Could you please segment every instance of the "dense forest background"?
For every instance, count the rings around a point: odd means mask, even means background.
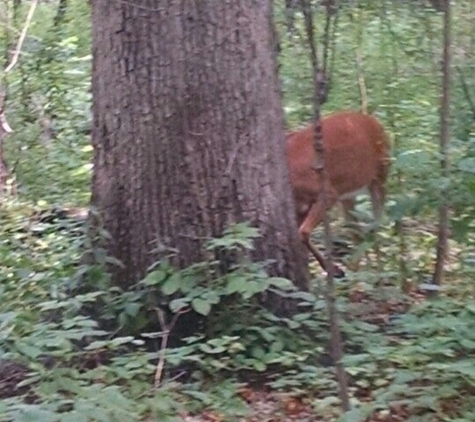
[[[371,235],[336,258],[344,263],[357,255],[363,264],[336,284],[345,355],[342,362],[349,377],[352,411],[341,413],[333,367],[328,355],[329,330],[320,269],[312,262],[310,268],[315,281],[310,292],[294,291],[286,280],[267,278],[260,265],[244,261],[236,277],[227,280],[217,277],[202,283],[202,264],[178,271],[159,263],[144,280],[126,291],[112,284],[103,269],[82,259],[90,244],[84,217],[90,202],[93,149],[91,145],[91,22],[89,2],[82,0],[39,1],[11,0],[0,3],[0,51],[4,51],[0,76],[0,107],[13,133],[1,133],[2,189],[0,204],[0,421],[120,421],[127,420],[192,421],[334,421],[475,421],[475,315],[473,279],[475,271],[475,4],[470,0],[452,1],[450,133],[450,177],[442,177],[439,144],[442,82],[443,16],[439,2],[381,0],[341,1],[329,48],[331,85],[322,115],[339,110],[360,109],[363,101],[385,126],[392,140],[392,162],[385,216],[379,235],[379,261],[374,255]],[[292,2],[274,1],[276,45],[287,129],[302,127],[313,119],[313,78],[302,12]],[[444,201],[450,206],[450,238],[445,280],[439,287],[431,284],[435,264],[439,205]],[[169,335],[185,316],[178,311],[184,303],[206,319],[201,330],[184,343],[168,345]],[[268,288],[300,303],[302,311],[292,316],[276,316],[260,305],[259,295]],[[241,224],[210,243],[236,251],[251,248],[256,232]],[[316,42],[321,53],[327,8],[324,2],[314,2]],[[334,238],[343,250],[351,242],[335,211]],[[27,32],[14,68],[8,70],[24,28]],[[358,204],[358,214],[365,221],[370,206],[363,196]],[[322,230],[316,230],[315,241],[323,243]],[[97,261],[110,259],[95,249]],[[162,299],[173,297],[166,308]]]

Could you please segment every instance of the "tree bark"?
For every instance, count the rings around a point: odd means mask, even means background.
[[[283,118],[275,60],[272,51],[271,0],[216,0],[184,1],[172,0],[121,2],[106,0],[92,0],[93,35],[93,145],[95,149],[92,204],[100,213],[103,225],[110,235],[106,248],[108,253],[122,262],[123,267],[115,267],[111,277],[119,285],[128,286],[142,278],[150,265],[172,252],[176,264],[183,267],[207,258],[203,241],[220,235],[224,229],[235,222],[248,221],[260,230],[253,260],[274,260],[269,269],[270,273],[291,278],[299,287],[306,288],[308,279],[306,256],[298,236],[285,156]]]
[[[444,184],[446,184],[450,176],[449,165],[450,116],[450,82],[451,78],[450,65],[451,23],[450,0],[445,0],[444,21],[444,45],[443,49],[442,80],[442,87],[440,119],[441,123],[440,132],[440,149],[442,177],[445,179]],[[439,209],[439,225],[438,230],[437,253],[433,279],[434,285],[439,285],[443,282],[445,264],[448,254],[449,211],[449,207],[446,199],[448,194],[447,188],[444,188],[441,193],[441,203]]]

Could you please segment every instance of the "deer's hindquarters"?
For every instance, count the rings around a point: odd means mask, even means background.
[[[322,119],[322,132],[325,155],[324,162],[327,180],[324,201],[322,175],[314,170],[317,159],[314,143],[314,124],[288,135],[286,150],[292,188],[296,206],[296,211],[300,237],[308,245],[311,232],[323,220],[325,212],[331,208],[336,202],[341,201],[348,215],[355,205],[351,196],[366,187],[370,193],[373,211],[376,220],[381,219],[385,197],[385,184],[389,167],[389,143],[383,127],[374,117],[356,112],[341,112]]]

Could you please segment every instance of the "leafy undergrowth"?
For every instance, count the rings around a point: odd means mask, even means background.
[[[82,213],[40,212],[38,208],[13,201],[2,208],[2,230],[0,237],[2,299],[0,306],[0,420],[11,421],[274,421],[474,421],[475,407],[475,310],[468,266],[444,288],[436,299],[428,299],[424,290],[413,288],[409,295],[403,295],[395,284],[395,272],[391,270],[391,246],[382,246],[385,270],[378,278],[370,268],[371,257],[358,273],[348,272],[348,278],[337,283],[342,328],[345,345],[344,365],[349,376],[353,410],[344,416],[340,413],[338,390],[328,353],[328,327],[325,302],[318,282],[312,293],[296,292],[287,280],[266,277],[262,266],[243,261],[226,277],[218,276],[214,262],[205,262],[178,272],[166,262],[158,263],[152,272],[130,292],[124,292],[110,286],[102,270],[81,265],[81,247],[84,243]],[[193,312],[207,318],[199,333],[180,345],[174,344],[163,353],[163,339],[170,327]],[[237,226],[209,244],[209,248],[248,249],[257,234],[247,226]],[[277,317],[262,307],[258,298],[262,290],[272,290],[276,295],[296,302],[298,311],[293,317]],[[172,298],[168,311],[158,298]]]
[[[380,265],[368,241],[351,250],[363,260],[359,270],[337,284],[345,348],[344,364],[349,375],[353,412],[341,416],[335,378],[328,354],[328,325],[319,267],[312,267],[318,276],[313,293],[295,293],[285,280],[267,278],[261,268],[244,262],[228,279],[215,276],[213,263],[204,263],[179,272],[163,262],[129,293],[110,286],[101,269],[80,265],[84,242],[81,212],[64,212],[65,203],[82,206],[89,202],[91,162],[90,22],[88,1],[70,0],[62,27],[52,28],[57,2],[40,2],[38,15],[30,29],[18,64],[9,75],[6,114],[14,132],[4,143],[6,162],[15,169],[18,197],[2,201],[0,214],[0,421],[191,421],[337,421],[475,421],[475,320],[473,279],[475,275],[473,120],[465,98],[467,92],[454,84],[453,155],[453,180],[450,190],[453,238],[446,282],[436,299],[427,298],[436,242],[435,215],[441,187],[447,182],[436,175],[439,161],[434,140],[438,129],[436,106],[440,90],[433,57],[422,52],[435,41],[439,17],[414,13],[412,2],[394,2],[382,22],[372,1],[360,14],[367,36],[354,36],[354,13],[341,15],[333,86],[325,112],[353,107],[359,103],[348,61],[361,41],[371,108],[381,117],[395,141],[387,211],[390,222],[401,221],[402,237],[390,228],[380,231]],[[293,126],[311,120],[311,75],[305,43],[297,31],[290,37],[281,25],[281,71],[288,121]],[[175,320],[175,332],[192,310],[207,318],[199,333],[180,346],[170,342],[163,354],[162,336]],[[279,318],[263,309],[257,297],[265,287],[302,305],[292,318]],[[213,244],[228,247],[250,247],[253,232],[241,227]],[[466,2],[458,2],[456,33],[473,33]],[[468,76],[471,65],[465,53],[456,66]],[[453,40],[462,53],[470,50],[463,40],[472,38],[460,35]],[[6,30],[0,37],[5,52],[12,46]],[[28,2],[15,2],[15,9],[28,13]],[[172,296],[170,313],[158,298]],[[346,242],[337,243],[346,263]],[[421,50],[415,49],[413,40],[421,40]]]

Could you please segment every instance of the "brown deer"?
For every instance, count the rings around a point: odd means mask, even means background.
[[[351,216],[355,203],[354,196],[366,187],[371,196],[372,208],[376,223],[381,220],[385,199],[385,185],[390,165],[389,151],[390,147],[388,138],[383,127],[375,117],[361,113],[348,111],[336,113],[321,119],[327,181],[326,192],[326,209],[325,211],[322,197],[323,185],[321,175],[315,170],[316,160],[316,152],[314,146],[314,124],[310,125],[303,129],[287,134],[286,152],[295,204],[300,237],[324,270],[328,271],[323,256],[310,241],[310,234],[318,224],[322,222],[325,212],[334,206],[338,200],[342,204],[347,218]],[[340,276],[344,274],[339,268],[334,267],[335,275]]]

